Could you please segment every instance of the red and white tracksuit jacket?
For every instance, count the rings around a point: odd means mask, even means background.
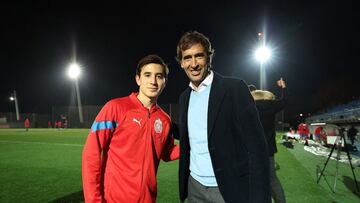
[[[137,99],[137,93],[133,93],[129,96],[111,100],[104,106],[97,116],[93,124],[84,147],[82,158],[82,174],[85,202],[103,202],[134,203],[152,203],[156,201],[157,189],[156,175],[160,159],[167,161],[179,159],[179,146],[174,144],[173,136],[169,135],[171,123],[169,116],[158,106],[154,105],[150,110],[144,107],[141,102]]]

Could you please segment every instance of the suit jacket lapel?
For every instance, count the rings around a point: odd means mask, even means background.
[[[188,128],[187,119],[188,115],[189,101],[191,90],[191,88],[189,87],[185,90],[184,95],[185,96],[181,99],[184,99],[180,102],[184,103],[182,105],[183,107],[182,112],[180,112],[182,115],[181,119],[183,120],[180,121],[178,121],[184,123],[186,127],[186,129]]]
[[[207,126],[208,132],[208,138],[210,138],[212,133],[212,130],[214,126],[216,120],[217,114],[220,108],[220,105],[222,101],[226,91],[224,87],[222,87],[222,76],[214,72],[214,76],[213,81],[211,85],[210,96],[209,94],[208,114],[208,128]]]

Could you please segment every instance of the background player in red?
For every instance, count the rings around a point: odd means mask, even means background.
[[[60,120],[58,121],[57,122],[57,128],[60,129],[62,128],[62,121]]]
[[[321,141],[321,136],[323,129],[321,126],[317,126],[314,132],[314,139],[315,141],[320,143]]]
[[[24,122],[24,126],[26,130],[27,132],[30,127],[30,121],[27,117]]]
[[[157,100],[166,84],[168,72],[167,66],[159,56],[155,55],[149,55],[141,59],[137,67],[135,79],[139,88],[139,92],[130,94],[129,96],[113,99],[106,103],[95,119],[83,150],[82,163],[82,169],[83,187],[85,202],[96,202],[143,203],[156,202],[157,190],[156,174],[160,159],[167,161],[178,159],[179,155],[179,146],[174,144],[173,138],[170,132],[171,124],[170,118],[157,104]]]
[[[298,130],[298,134],[300,135],[300,139],[303,140],[309,139],[308,138],[309,131],[307,125],[303,123],[301,123],[300,125],[299,123]]]

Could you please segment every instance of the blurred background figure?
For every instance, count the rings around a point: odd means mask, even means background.
[[[30,127],[30,121],[27,117],[24,122],[24,126],[26,131],[28,131],[28,130]]]
[[[57,128],[58,130],[62,129],[62,122],[63,121],[59,120],[57,122]]]
[[[250,91],[255,101],[259,114],[260,120],[264,129],[265,134],[268,145],[270,164],[270,180],[272,192],[272,195],[276,203],[282,203],[286,202],[284,192],[281,184],[279,180],[276,175],[275,166],[274,154],[277,153],[276,143],[275,120],[275,115],[284,108],[287,102],[287,93],[285,81],[281,77],[281,79],[277,81],[277,85],[281,88],[282,94],[281,99],[276,99],[274,94],[269,91],[260,90],[256,90]],[[249,89],[254,88],[249,85]]]
[[[355,142],[358,131],[354,126],[355,125],[351,125],[351,126],[348,131],[347,134],[351,142],[351,145],[354,146],[354,142]]]
[[[299,124],[298,128],[298,132],[300,136],[300,140],[302,141],[306,141],[309,135],[309,130],[308,126],[304,123],[300,123],[302,124]]]
[[[314,141],[320,143],[321,141],[321,139],[320,139],[323,129],[321,126],[317,126],[314,132]]]

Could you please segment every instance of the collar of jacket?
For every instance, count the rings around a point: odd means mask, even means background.
[[[131,93],[129,97],[138,108],[147,112],[151,114],[151,113],[156,112],[159,108],[160,107],[156,104],[155,104],[149,109],[145,107],[144,106],[138,98],[137,99],[138,92],[135,92]]]
[[[226,91],[226,90],[222,84],[223,80],[224,77],[218,73],[214,71],[213,70],[214,76],[211,86],[209,98],[208,113],[208,137],[210,137],[214,126],[217,115],[218,112],[220,108],[220,104],[221,104]],[[183,119],[187,119],[189,101],[191,90],[189,86],[185,91],[185,101],[184,105],[186,106],[185,113],[185,118]]]

